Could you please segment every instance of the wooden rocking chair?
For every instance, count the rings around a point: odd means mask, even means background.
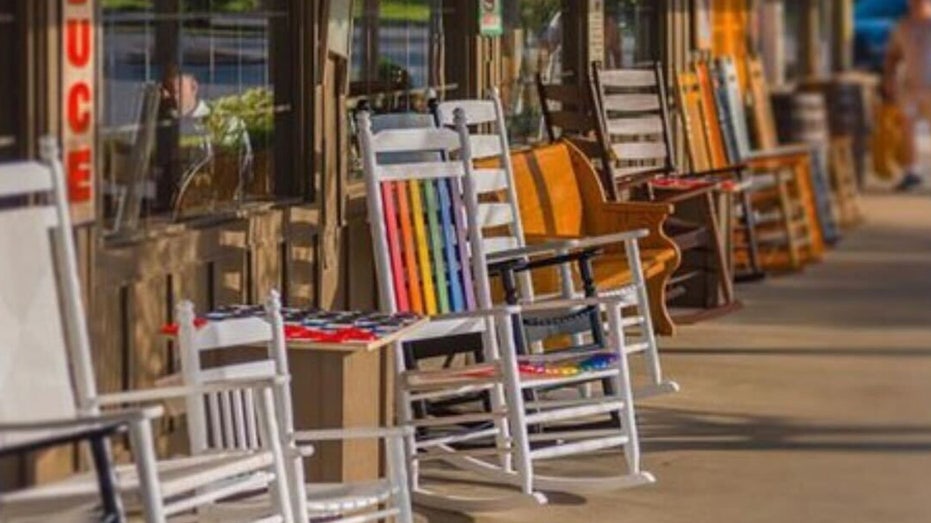
[[[28,517],[55,520],[67,506],[97,499],[100,486],[118,492],[125,507],[140,507],[147,522],[162,523],[169,517],[186,514],[229,497],[274,485],[272,503],[264,517],[285,522],[293,521],[272,393],[273,380],[228,380],[208,385],[99,394],[96,389],[80,288],[63,173],[54,140],[43,140],[43,156],[52,167],[26,162],[0,167],[0,198],[43,194],[52,203],[29,206],[5,206],[0,212],[0,251],[17,254],[0,258],[0,292],[4,306],[0,322],[7,343],[0,352],[0,441],[3,446],[21,443],[23,435],[62,434],[91,430],[103,433],[115,423],[127,426],[136,465],[115,467],[113,476],[89,473],[77,474],[64,480],[0,495],[0,505],[4,518]],[[252,451],[226,452],[156,461],[151,423],[162,414],[161,402],[197,395],[224,394],[233,391],[250,391],[262,407],[257,426],[265,443]],[[128,405],[149,405],[136,410],[121,410]],[[94,459],[100,460],[105,452],[97,448]],[[119,516],[110,503],[105,512]]]
[[[625,192],[634,199],[646,199],[674,204],[674,212],[666,224],[666,232],[679,245],[683,261],[671,280],[668,295],[673,306],[700,308],[699,312],[675,315],[676,322],[691,323],[730,312],[742,306],[735,296],[732,276],[722,241],[722,225],[718,223],[714,196],[719,189],[719,180],[707,173],[682,171],[675,158],[666,81],[661,64],[654,63],[652,70],[638,69],[603,70],[599,62],[594,62],[591,69],[591,89],[597,124],[596,131],[603,153],[604,172],[610,175],[612,185],[605,188],[608,194],[620,199]]]
[[[546,502],[538,490],[618,489],[653,482],[652,476],[640,470],[639,451],[620,309],[631,304],[619,298],[598,298],[492,307],[485,246],[496,239],[482,239],[474,180],[469,135],[461,111],[457,120],[457,132],[450,129],[403,129],[372,133],[368,113],[358,114],[359,141],[365,169],[367,193],[382,311],[389,312],[411,311],[428,315],[432,321],[416,334],[416,339],[446,339],[449,350],[454,353],[455,335],[479,333],[485,353],[484,362],[447,369],[408,369],[403,364],[403,341],[396,344],[399,421],[416,429],[444,427],[444,432],[417,430],[408,442],[413,500],[417,503],[441,509],[478,511],[513,508],[516,504]],[[605,346],[559,357],[516,355],[515,315],[598,305],[604,309],[610,326]],[[627,473],[605,478],[548,477],[534,472],[535,461],[616,447],[624,448]],[[545,399],[534,405],[525,404],[523,392],[603,380],[613,378],[615,395],[561,401]],[[520,491],[515,495],[475,497],[448,495],[426,486],[428,478],[461,479],[465,472],[472,481],[480,477]],[[432,416],[416,415],[414,407],[420,401],[487,391],[492,409]],[[618,415],[613,427],[586,433],[544,430],[531,435],[528,426],[552,426],[612,412]],[[559,375],[528,374],[534,366],[571,365],[593,358],[606,358],[612,362],[599,369],[576,367],[577,373]],[[383,164],[378,158],[383,154],[440,151],[443,161]],[[452,465],[455,469],[428,466],[431,461]],[[528,253],[517,253],[521,261]]]
[[[761,150],[752,150],[744,103],[735,66],[732,59],[725,57],[717,60],[713,68],[703,61],[697,62],[696,66],[705,99],[713,99],[722,136],[730,163],[747,165],[753,175],[749,189],[753,203],[762,267],[769,271],[800,270],[807,262],[819,260],[824,252],[824,244],[819,225],[811,173],[811,157],[808,149],[780,148]]]
[[[728,158],[714,105],[708,106],[703,94],[698,74],[692,71],[682,71],[677,74],[676,86],[685,147],[693,171],[707,173],[704,175],[730,180],[720,185],[719,197],[725,200],[717,205],[723,243],[730,258],[729,265],[737,281],[754,281],[766,276],[760,265],[756,230],[755,215],[747,186],[747,179],[750,174],[744,164],[731,164]]]
[[[637,259],[632,262],[615,235],[629,231],[617,230],[611,235],[567,238],[573,241],[584,241],[591,251],[577,251],[575,256],[551,243],[556,256],[544,257],[547,242],[567,241],[565,236],[548,237],[537,235],[531,238],[539,256],[528,262],[526,270],[517,271],[518,278],[511,278],[506,272],[502,279],[505,301],[510,304],[536,301],[539,294],[558,294],[565,299],[584,296],[625,296],[634,301],[636,314],[627,318],[627,327],[638,335],[628,347],[628,353],[643,352],[650,371],[650,384],[634,392],[637,399],[680,390],[675,382],[665,379],[661,370],[660,357],[650,311],[650,302],[638,252]],[[461,109],[473,133],[470,137],[471,156],[475,160],[479,223],[485,229],[487,257],[494,267],[498,261],[511,261],[516,248],[517,252],[529,246],[523,225],[524,212],[533,212],[520,205],[521,186],[515,182],[515,173],[511,158],[504,112],[497,89],[491,89],[487,100],[456,100],[443,102],[434,107],[439,126],[455,127],[455,109]],[[525,317],[523,327],[529,343],[533,344],[558,332],[566,334],[591,334],[594,342],[600,342],[600,319],[596,313],[593,323],[584,310],[573,314],[572,318],[547,316],[540,318]],[[600,286],[597,277],[605,267],[602,256],[615,261],[623,260],[629,278],[619,285],[616,275],[612,278],[614,286]],[[532,274],[554,269],[559,271],[559,286],[535,289]],[[551,209],[542,212],[558,213],[569,209],[555,207],[554,201]],[[596,250],[611,249],[615,254],[605,256]],[[570,261],[577,261],[576,271],[571,270]],[[537,206],[545,202],[533,201],[530,205]],[[605,389],[610,390],[610,380],[606,380]],[[489,131],[480,134],[476,129]]]
[[[818,125],[815,133],[808,132],[805,140],[794,140],[794,143],[780,143],[772,102],[772,98],[761,59],[752,56],[747,58],[747,81],[753,134],[757,148],[761,150],[786,149],[796,149],[801,152],[807,149],[811,164],[811,176],[819,227],[823,241],[828,244],[833,244],[840,240],[840,234],[835,216],[838,205],[831,184],[832,144],[830,138],[826,114],[820,114],[821,122],[810,122]],[[813,96],[817,105],[815,109],[825,110],[821,94],[808,94],[808,98]]]
[[[672,205],[673,214],[664,223],[664,231],[677,243],[682,259],[676,274],[669,280],[665,298],[670,305],[693,309],[672,315],[676,323],[691,323],[740,308],[733,291],[733,278],[727,265],[727,256],[723,249],[713,198],[717,186],[715,180],[690,182],[683,189],[682,184],[654,183],[658,178],[680,176],[673,161],[668,124],[668,112],[662,74],[658,66],[651,70],[628,70],[602,71],[597,63],[592,66],[590,92],[585,100],[580,89],[565,85],[547,85],[538,79],[538,88],[550,137],[554,139],[558,134],[571,142],[601,166],[601,179],[607,195],[614,201],[633,200],[661,202]],[[549,102],[557,102],[562,106],[555,110]],[[623,143],[611,143],[616,137]]]
[[[275,391],[276,416],[281,426],[282,448],[291,461],[288,471],[292,509],[297,519],[313,521],[324,519],[333,523],[362,523],[392,518],[400,523],[413,523],[406,471],[404,439],[411,431],[404,429],[362,428],[294,431],[289,369],[279,294],[272,290],[265,304],[266,318],[252,317],[211,322],[196,328],[193,303],[185,301],[177,306],[181,372],[185,384],[199,386],[235,378],[279,377]],[[248,392],[241,394],[212,394],[206,402],[200,397],[188,397],[186,406],[189,442],[194,454],[201,454],[211,448],[250,449],[259,444],[254,396]],[[314,454],[314,444],[345,439],[379,439],[384,441],[387,476],[375,481],[338,484],[306,482],[303,459]],[[267,358],[203,369],[201,363],[203,353],[220,349],[229,352],[236,348],[263,346],[267,348]],[[216,505],[208,516],[217,521],[252,513],[258,516],[271,504],[267,493],[259,498],[254,496]]]

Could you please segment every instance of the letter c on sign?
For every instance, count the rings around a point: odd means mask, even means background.
[[[91,123],[92,116],[88,106],[91,101],[91,90],[89,85],[85,82],[78,82],[73,85],[69,91],[67,97],[67,116],[69,125],[72,131],[76,134],[81,134],[87,131]]]

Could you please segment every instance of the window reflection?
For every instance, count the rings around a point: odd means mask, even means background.
[[[249,202],[269,200],[275,195],[274,176],[275,123],[290,117],[291,106],[275,99],[275,83],[286,68],[273,68],[272,39],[277,37],[289,16],[282,0],[103,0],[105,98],[103,121],[105,219],[112,231],[132,231],[147,224],[176,221],[235,208]]]
[[[508,36],[504,39],[506,63],[502,93],[509,116],[508,127],[513,145],[530,144],[543,140],[545,135],[541,109],[535,86],[537,74],[547,83],[575,82],[569,76],[577,73],[564,67],[563,46],[563,2],[559,0],[516,0],[508,10]],[[603,46],[604,54],[593,58],[600,60],[609,68],[624,68],[635,67],[658,58],[657,2],[650,0],[606,0],[604,4]],[[587,68],[589,64],[577,64],[581,68]]]
[[[17,138],[18,131],[17,127],[19,118],[16,113],[16,104],[6,103],[0,105],[0,160],[8,160],[17,157],[19,146]],[[0,49],[13,50],[18,48],[16,40],[17,33],[15,3],[11,1],[0,1]],[[21,86],[17,80],[22,76],[18,74],[16,59],[18,52],[8,51],[10,52],[0,52],[0,92],[21,94]]]
[[[508,128],[513,144],[529,144],[543,139],[542,113],[535,87],[536,75],[540,74],[545,82],[561,78],[563,73],[562,55],[563,41],[561,0],[519,0],[512,9],[506,11],[507,34],[505,52],[508,64],[501,89],[508,116]]]
[[[428,90],[444,90],[445,36],[443,23],[444,5],[450,2],[441,0],[359,0],[354,3],[350,94],[355,99],[365,99],[379,110],[390,112],[424,109]]]
[[[368,109],[378,114],[393,113],[424,113],[428,111],[428,103],[431,97],[440,96],[456,87],[446,82],[446,34],[443,20],[453,8],[451,0],[355,0],[353,10],[353,35],[350,66],[350,120],[354,115],[354,110],[364,103]],[[358,151],[354,144],[350,153],[350,178],[361,181],[362,171]],[[355,121],[349,121],[350,128],[354,127]]]
[[[605,54],[603,59],[606,68],[631,68],[647,64],[658,59],[658,25],[657,2],[640,0],[607,0],[605,3],[604,20]]]

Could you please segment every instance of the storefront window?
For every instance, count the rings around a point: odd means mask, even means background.
[[[16,50],[20,48],[17,41],[19,31],[17,31],[17,15],[15,6],[16,2],[12,0],[0,0],[0,48],[5,51],[0,53],[0,92],[11,98],[6,100],[21,99],[22,90],[20,81],[22,76],[18,71],[17,62],[17,57],[22,56]],[[17,112],[17,103],[2,103],[0,107],[0,160],[7,160],[15,158],[21,146],[18,137],[19,116]]]
[[[605,4],[604,19],[604,64],[606,68],[630,68],[648,64],[659,59],[658,38],[658,2],[647,0],[607,0]]]
[[[504,40],[506,60],[503,83],[501,87],[502,97],[508,113],[508,128],[514,145],[533,143],[543,138],[542,113],[535,85],[537,73],[541,75],[544,81],[561,81],[563,72],[562,59],[562,48],[563,38],[561,0],[519,0],[514,8],[506,10],[507,33]]]
[[[143,225],[186,220],[288,195],[277,184],[281,174],[275,171],[275,150],[288,138],[278,128],[291,122],[293,108],[281,95],[281,85],[290,85],[291,63],[272,52],[274,38],[289,39],[289,12],[287,0],[103,0],[103,73],[106,91],[103,100],[102,128],[104,216],[111,231],[132,231]]]
[[[508,126],[514,145],[532,144],[545,139],[541,110],[535,84],[537,74],[547,83],[577,82],[576,72],[564,64],[564,3],[560,0],[517,0],[506,10],[508,31],[504,40],[505,58],[504,81],[501,87],[509,117]],[[592,52],[604,52],[593,57],[601,61],[609,68],[635,67],[647,64],[658,57],[658,45],[657,2],[649,0],[605,0],[602,11],[597,13],[603,21],[602,46],[592,47]],[[587,68],[589,64],[576,64],[580,68]]]
[[[433,96],[440,96],[456,86],[447,83],[445,76],[445,56],[446,34],[444,28],[444,18],[450,14],[447,10],[453,9],[451,0],[353,0],[353,37],[351,46],[349,119],[353,118],[356,110],[363,102],[370,111],[382,114],[415,112],[424,113],[428,110],[428,100]],[[362,169],[357,144],[353,143],[350,153],[350,179],[355,182],[362,181]],[[350,128],[354,128],[355,122],[350,120]]]
[[[392,112],[424,109],[427,95],[431,90],[441,91],[446,88],[444,77],[444,37],[443,18],[444,0],[356,0],[354,4],[351,67],[351,95],[354,100],[365,99],[380,111]]]

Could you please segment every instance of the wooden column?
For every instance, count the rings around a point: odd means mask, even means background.
[[[785,40],[784,36],[785,24],[784,6],[782,0],[763,0],[760,24],[761,34],[761,53],[768,80],[771,85],[780,85],[785,83]]]
[[[832,58],[832,71],[841,72],[851,69],[853,65],[854,35],[854,11],[853,0],[836,0],[833,9],[832,25],[833,31],[831,46]]]
[[[800,58],[799,62],[801,76],[808,77],[819,75],[822,69],[821,51],[821,30],[820,26],[821,16],[821,9],[820,0],[800,0],[802,4],[800,13],[798,38]]]

